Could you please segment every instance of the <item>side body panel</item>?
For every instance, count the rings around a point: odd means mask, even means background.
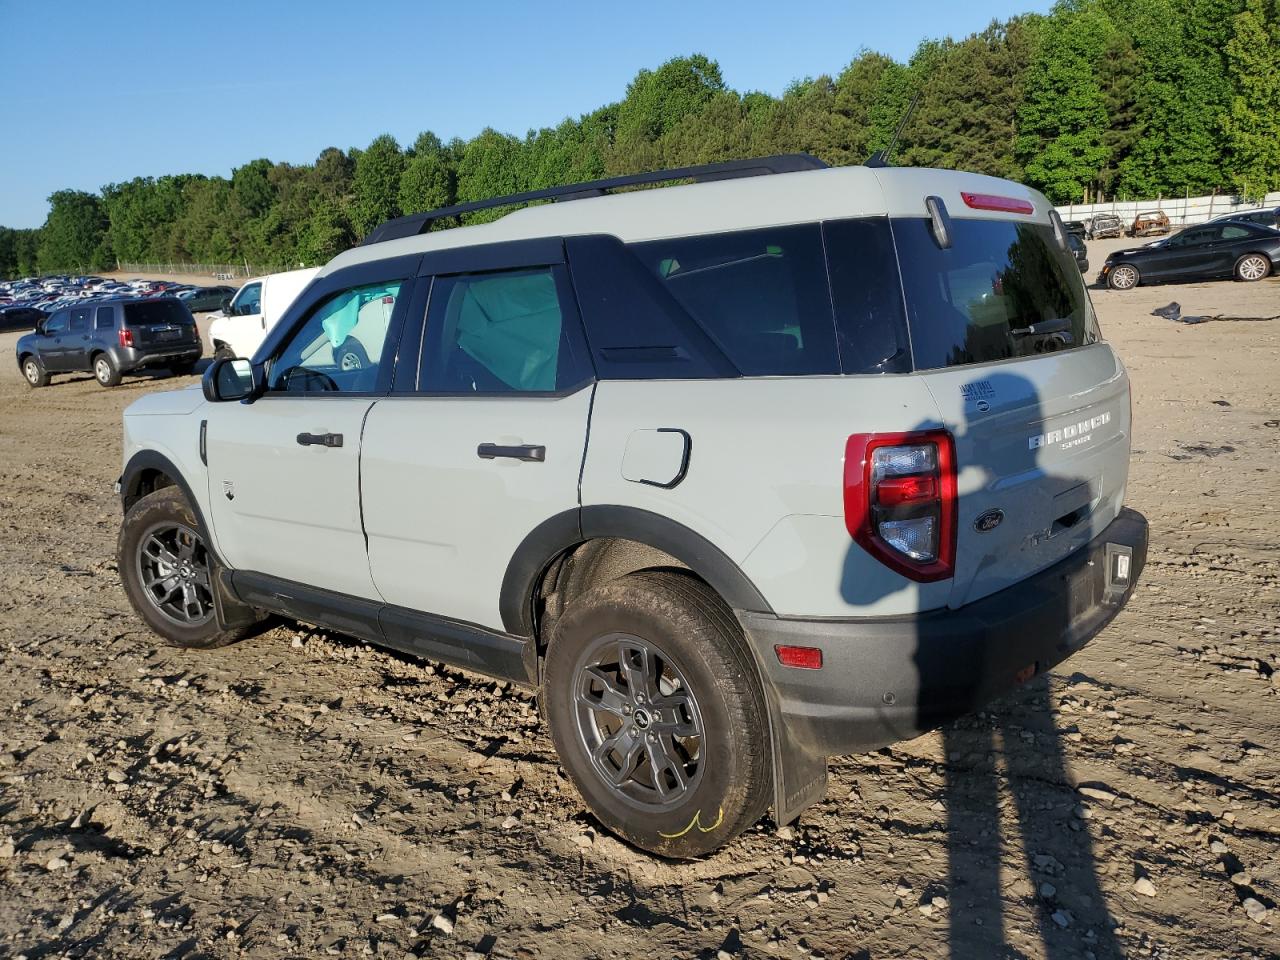
[[[368,415],[361,461],[361,488],[370,567],[378,589],[388,603],[504,630],[499,601],[508,564],[524,538],[543,521],[578,506],[578,488],[592,398],[591,385],[564,397],[521,395],[460,397],[404,395],[381,399]],[[505,447],[543,446],[543,460],[479,456],[482,443]]]
[[[370,397],[268,395],[251,404],[229,403],[209,404],[207,433],[209,521],[214,530],[222,558],[233,569],[261,573],[360,598],[378,599],[369,571],[360,513],[360,438],[365,415],[375,401]],[[300,445],[296,438],[300,433],[341,435],[342,446]]]
[[[940,427],[936,407],[925,385],[913,376],[887,376],[724,379],[709,381],[602,381],[597,387],[582,486],[582,506],[618,504],[659,513],[705,537],[737,564],[779,616],[840,617],[903,615],[946,605],[950,583],[917,584],[887,568],[854,543],[845,526],[843,507],[843,461],[846,438],[854,432],[898,432]],[[628,467],[627,449],[637,430],[682,430],[690,440],[685,476],[670,488],[647,482]]]

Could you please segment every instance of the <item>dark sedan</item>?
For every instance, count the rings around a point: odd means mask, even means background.
[[[179,292],[177,296],[186,304],[192,313],[216,311],[220,309],[224,300],[235,294],[236,289],[228,286],[213,286],[209,287],[199,287]]]
[[[1261,280],[1280,266],[1280,232],[1250,223],[1233,221],[1195,226],[1145,246],[1113,252],[1107,259],[1097,280],[1117,290],[1130,289],[1140,283],[1233,278],[1244,281]]]

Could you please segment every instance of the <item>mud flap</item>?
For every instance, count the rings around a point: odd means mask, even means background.
[[[216,620],[220,629],[225,630],[236,629],[250,626],[263,618],[263,611],[242,602],[235,593],[231,579],[231,572],[214,562],[211,581]]]
[[[795,738],[782,716],[776,693],[769,682],[764,684],[768,706],[774,788],[773,810],[776,823],[780,826],[791,823],[807,808],[825,797],[828,781],[827,756],[814,754]]]

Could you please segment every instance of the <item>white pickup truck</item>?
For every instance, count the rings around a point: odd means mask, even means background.
[[[302,291],[318,273],[319,268],[305,268],[256,278],[245,283],[221,314],[214,317],[208,334],[216,357],[225,356],[251,358],[274,325]]]

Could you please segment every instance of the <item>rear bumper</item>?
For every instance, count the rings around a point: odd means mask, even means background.
[[[1126,509],[1094,540],[1060,562],[1025,581],[959,609],[930,612],[916,617],[851,621],[785,619],[749,612],[738,614],[777,697],[779,716],[795,745],[818,757],[865,751],[913,737],[977,709],[1035,675],[1056,666],[1091,640],[1113,619],[1130,597],[1147,558],[1148,525],[1142,514]],[[779,644],[819,647],[823,653],[823,668],[812,670],[780,666],[774,647]],[[1116,553],[1130,552],[1130,573],[1126,587],[1108,580]]]
[[[116,355],[118,368],[124,371],[135,370],[143,367],[171,363],[194,362],[199,360],[203,353],[203,346],[200,342],[181,341],[168,344],[144,348],[120,348]]]

